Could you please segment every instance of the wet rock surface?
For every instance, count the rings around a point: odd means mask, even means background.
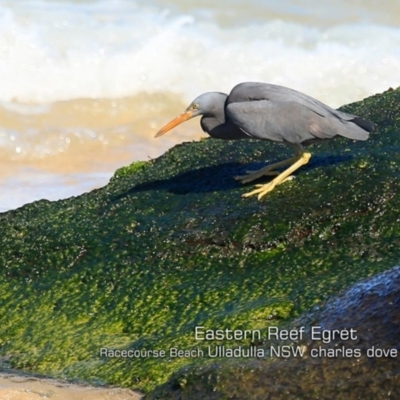
[[[150,392],[184,367],[211,368],[206,357],[171,357],[169,349],[206,349],[208,344],[194,339],[195,326],[204,326],[212,329],[265,330],[270,326],[283,326],[363,279],[383,272],[398,264],[400,237],[399,219],[400,211],[400,90],[392,90],[342,108],[346,111],[374,121],[378,127],[367,142],[354,142],[340,139],[310,146],[311,162],[297,172],[295,180],[281,185],[261,201],[241,198],[253,185],[240,185],[232,177],[291,156],[290,149],[262,141],[227,142],[209,139],[176,146],[158,159],[134,164],[118,171],[107,186],[78,197],[56,202],[40,201],[0,215],[0,352],[1,366],[98,384],[111,384]],[[165,350],[165,357],[113,357],[101,352],[103,348],[121,351]],[[200,379],[207,394],[219,375],[210,372],[210,386]],[[249,346],[249,340],[238,340],[233,345]],[[284,362],[278,360],[273,366],[279,373]],[[251,390],[247,372],[242,385]],[[226,376],[232,376],[231,370],[223,366]],[[377,368],[389,359],[375,361]],[[288,385],[295,385],[294,379],[288,379]],[[317,376],[321,371],[319,367],[313,370]],[[221,368],[217,359],[215,372]],[[391,369],[385,366],[388,377]]]

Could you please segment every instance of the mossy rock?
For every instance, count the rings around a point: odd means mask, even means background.
[[[290,325],[273,331],[272,339],[258,344],[257,351],[264,349],[266,356],[262,358],[224,360],[206,365],[184,368],[145,399],[152,400],[166,399],[173,400],[224,400],[304,399],[327,400],[334,399],[343,400],[399,398],[400,392],[400,365],[398,361],[400,354],[399,342],[400,332],[400,267],[396,267],[354,285],[345,293],[329,301],[323,309],[316,309],[294,321]],[[274,339],[278,332],[283,335],[292,335],[292,340]]]
[[[75,198],[55,202],[39,201],[0,215],[1,250],[0,255],[0,343],[4,366],[71,379],[137,388],[147,392],[166,382],[169,376],[189,364],[208,365],[207,358],[113,358],[100,356],[100,348],[134,350],[197,349],[207,345],[194,339],[195,326],[237,330],[264,329],[270,325],[286,324],[301,314],[362,279],[390,268],[399,261],[400,226],[397,222],[400,214],[399,166],[400,158],[400,90],[396,89],[345,107],[345,111],[362,116],[375,122],[378,127],[367,142],[354,142],[340,139],[309,147],[313,156],[309,164],[298,171],[295,180],[281,185],[260,201],[255,198],[241,198],[253,185],[240,185],[232,177],[292,155],[290,149],[262,141],[221,141],[210,139],[178,145],[157,159],[118,172],[107,186]],[[248,339],[234,343],[249,345]]]

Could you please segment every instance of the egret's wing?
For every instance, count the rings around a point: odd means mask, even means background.
[[[331,114],[337,114],[336,110],[333,109],[319,101],[305,94],[289,88],[277,85],[263,83],[247,82],[235,86],[231,92],[227,100],[227,104],[238,102],[259,101],[266,100],[272,102],[277,102],[281,103],[288,102],[297,103],[302,105],[320,116],[327,116]]]
[[[336,110],[309,96],[289,88],[270,84],[249,82],[237,85],[232,91],[226,102],[226,115],[243,130],[255,137],[279,141],[300,142],[317,138],[322,139],[328,139],[336,135],[341,135],[352,139],[363,140],[368,139],[368,131],[373,130],[374,124],[359,117],[344,113]]]

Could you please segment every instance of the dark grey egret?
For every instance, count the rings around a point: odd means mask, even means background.
[[[229,140],[235,139],[254,138],[279,142],[291,145],[295,151],[294,157],[269,165],[257,171],[246,171],[246,175],[234,177],[243,183],[247,183],[264,176],[276,176],[273,180],[266,184],[255,185],[256,189],[243,195],[245,197],[257,195],[259,200],[278,185],[291,178],[291,174],[310,161],[311,155],[302,148],[307,144],[340,136],[355,140],[367,140],[375,125],[371,122],[360,117],[336,110],[307,95],[289,88],[271,84],[263,83],[247,82],[236,85],[229,95],[218,92],[211,92],[205,93],[196,98],[183,113],[163,127],[154,137],[158,137],[185,121],[197,116],[202,116],[200,123],[203,130],[213,138]],[[275,169],[290,165],[281,173]]]

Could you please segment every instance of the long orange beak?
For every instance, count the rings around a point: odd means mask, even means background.
[[[193,117],[193,113],[191,111],[187,111],[182,114],[171,121],[158,131],[159,132],[155,135],[155,139],[156,138],[164,134],[176,126],[188,120]]]

